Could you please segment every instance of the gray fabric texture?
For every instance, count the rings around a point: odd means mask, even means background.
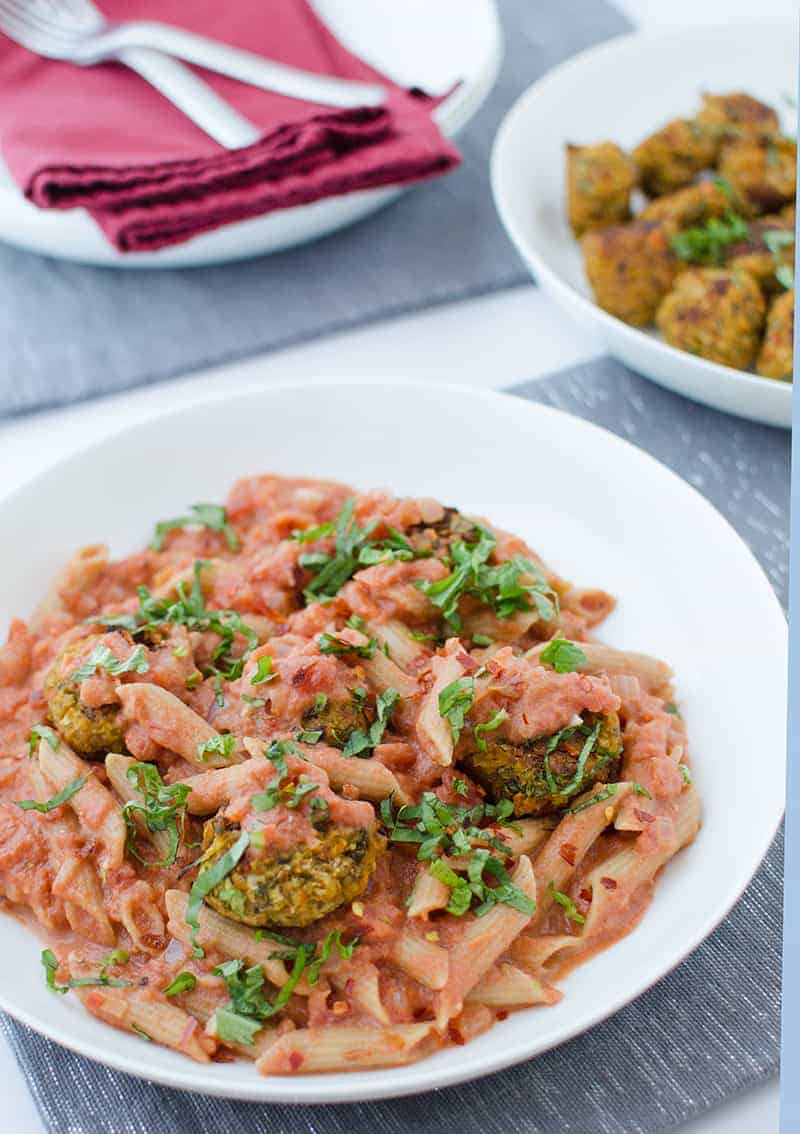
[[[309,246],[247,262],[215,267],[168,271],[98,268],[57,261],[0,244],[0,278],[4,300],[0,308],[0,335],[6,360],[0,367],[0,417],[134,387],[394,315],[521,284],[529,278],[496,217],[489,185],[489,153],[501,117],[524,88],[556,63],[594,43],[631,29],[627,20],[604,0],[499,0],[507,48],[500,77],[486,104],[458,140],[464,155],[464,165],[451,176],[418,187],[365,222]]]
[[[363,1132],[450,1134],[455,1127],[463,1134],[659,1134],[776,1074],[779,1062],[781,934],[783,841],[780,834],[746,893],[725,921],[692,956],[644,995],[604,1023],[550,1053],[486,1079],[413,1098],[332,1107],[243,1104],[185,1094],[129,1078],[63,1050],[5,1017],[0,1022],[22,1067],[47,1128],[54,1134],[187,1134],[225,1130],[229,1134],[359,1134]],[[698,487],[740,531],[768,573],[785,606],[788,551],[789,434],[737,420],[685,400],[643,380],[607,358],[517,388],[512,392],[587,417],[646,449]]]

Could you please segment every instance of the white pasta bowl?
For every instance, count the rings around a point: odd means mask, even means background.
[[[796,134],[796,115],[789,101],[797,83],[797,41],[795,27],[761,25],[687,29],[658,35],[643,33],[618,38],[578,55],[545,75],[518,99],[502,123],[493,149],[491,171],[495,203],[506,231],[538,283],[575,319],[595,329],[613,355],[646,377],[698,401],[746,418],[781,427],[791,426],[792,385],[714,363],[667,345],[656,332],[632,327],[597,307],[584,273],[581,252],[565,217],[566,181],[564,145],[614,140],[627,149],[671,119],[695,113],[703,92],[746,91],[775,106],[787,134]]]
[[[602,631],[604,641],[663,656],[675,667],[678,698],[687,720],[695,775],[704,803],[704,823],[696,841],[665,867],[649,911],[632,934],[575,970],[562,984],[565,996],[559,1005],[517,1012],[477,1039],[405,1068],[314,1076],[261,1078],[248,1062],[204,1065],[111,1029],[86,1014],[74,997],[48,993],[39,961],[41,942],[20,920],[0,915],[0,1007],[53,1040],[114,1068],[172,1086],[230,1097],[266,1101],[335,1102],[416,1093],[480,1076],[536,1055],[593,1026],[652,985],[697,946],[725,916],[756,870],[775,832],[783,809],[786,660],[786,622],[769,583],[740,537],[696,491],[639,449],[584,421],[507,395],[441,386],[357,384],[273,387],[231,399],[206,402],[129,428],[67,459],[4,501],[0,529],[5,552],[0,570],[0,624],[32,610],[59,565],[79,545],[103,539],[118,556],[146,543],[154,520],[179,513],[189,502],[222,499],[234,478],[259,471],[338,478],[361,488],[384,485],[399,493],[432,495],[519,533],[566,577],[615,592],[620,605]],[[759,792],[750,790],[755,735],[758,739]]]

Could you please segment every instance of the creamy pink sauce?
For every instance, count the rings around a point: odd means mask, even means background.
[[[43,929],[63,961],[69,952],[94,969],[111,944],[132,951],[123,975],[136,980],[135,996],[167,1002],[160,989],[180,970],[191,970],[226,1000],[224,984],[210,971],[222,958],[210,947],[202,960],[192,958],[167,934],[166,890],[189,890],[203,819],[187,818],[181,850],[173,867],[145,865],[131,857],[112,869],[102,869],[101,808],[85,811],[82,826],[66,804],[47,814],[21,810],[14,801],[39,797],[27,746],[32,727],[46,722],[45,678],[66,645],[77,648],[60,675],[66,678],[100,643],[123,663],[135,648],[130,635],[86,622],[94,616],[131,613],[138,608],[137,586],[157,595],[174,595],[176,579],[191,587],[193,562],[203,559],[202,583],[206,608],[236,609],[260,639],[238,679],[220,682],[204,675],[220,642],[215,634],[172,625],[160,640],[140,642],[147,670],[114,676],[100,669],[79,683],[80,700],[94,710],[121,705],[125,747],[136,759],[155,762],[167,784],[201,773],[187,758],[191,741],[142,709],[139,686],[151,684],[172,695],[219,733],[235,734],[232,762],[247,760],[245,773],[220,810],[225,818],[262,833],[266,846],[284,850],[318,841],[308,798],[295,809],[253,810],[252,797],[271,783],[277,770],[267,758],[247,755],[241,743],[245,736],[267,744],[296,735],[319,695],[338,701],[366,689],[372,704],[377,691],[359,654],[323,655],[317,636],[327,631],[347,635],[345,624],[354,615],[378,626],[394,620],[413,630],[416,655],[404,665],[418,691],[399,703],[370,760],[390,772],[411,800],[432,789],[446,803],[470,806],[484,794],[458,767],[441,767],[419,743],[415,729],[421,705],[433,679],[430,667],[439,640],[452,633],[414,581],[443,579],[451,567],[436,558],[367,566],[345,583],[333,601],[304,606],[303,589],[310,579],[299,560],[308,551],[332,554],[335,540],[328,535],[302,545],[291,534],[335,520],[351,490],[330,482],[263,476],[238,481],[225,504],[240,546],[234,552],[221,534],[195,527],[170,532],[161,551],[144,550],[114,562],[101,554],[64,573],[50,601],[28,622],[16,619],[0,652],[0,897],[4,908]],[[559,673],[521,657],[521,651],[556,633],[579,639],[614,603],[604,592],[574,592],[517,537],[497,532],[496,562],[521,554],[542,565],[553,587],[575,600],[564,609],[560,626],[532,623],[514,645],[491,651],[461,648],[463,673],[479,673],[472,721],[486,722],[499,708],[508,713],[503,733],[512,742],[554,733],[584,711],[620,713],[625,741],[624,779],[636,779],[647,793],[625,802],[626,832],[601,834],[578,869],[569,891],[584,914],[592,907],[584,882],[594,867],[634,841],[642,853],[659,854],[675,839],[673,820],[684,783],[673,750],[686,744],[682,721],[630,681],[622,698],[603,674]],[[360,943],[349,961],[334,955],[326,971],[338,976],[307,998],[292,997],[281,1028],[375,1021],[350,996],[359,979],[377,974],[381,1001],[393,1024],[426,1020],[435,1012],[437,994],[403,972],[390,957],[407,922],[406,907],[420,869],[413,844],[386,848],[362,898],[291,936],[318,943],[334,928]],[[288,784],[310,778],[335,824],[349,829],[374,827],[377,807],[350,785],[332,790],[327,772],[296,755],[287,755]],[[361,525],[376,519],[375,537],[441,521],[445,510],[434,500],[399,500],[377,491],[357,497],[355,513]],[[59,876],[62,861],[78,857],[95,868],[112,938],[73,908],[69,878]],[[603,932],[578,961],[630,931],[643,913],[653,888],[650,881],[614,907]],[[447,948],[461,938],[464,921],[441,911],[411,925],[411,932]],[[496,1012],[470,1005],[438,1041],[462,1043],[495,1020]],[[569,935],[575,928],[558,906],[536,932]],[[184,1050],[227,1057],[225,1050],[205,1037],[197,1051],[195,1029],[188,1029]],[[102,988],[85,997],[87,1007],[112,1023],[108,997]],[[251,684],[259,659],[271,658],[274,677],[260,685]],[[108,785],[103,763],[92,764],[93,781]],[[546,974],[551,982],[572,963],[566,961]],[[239,634],[233,651],[240,654],[247,644]]]

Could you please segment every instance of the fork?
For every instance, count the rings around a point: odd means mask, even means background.
[[[263,88],[296,97],[339,107],[376,105],[384,100],[386,92],[379,85],[323,76],[282,65],[250,53],[165,24],[141,21],[116,23],[109,22],[90,0],[0,0],[0,30],[36,54],[87,66],[115,59],[138,73],[216,141],[230,150],[250,145],[261,135],[254,125],[217,94],[206,82],[172,56],[179,56],[188,61]]]

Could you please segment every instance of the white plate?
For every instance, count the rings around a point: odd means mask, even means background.
[[[627,149],[671,118],[694,113],[704,91],[744,90],[774,105],[787,132],[796,133],[795,116],[789,101],[797,90],[797,38],[795,26],[736,25],[651,35],[639,34],[619,38],[583,53],[547,74],[518,99],[501,125],[492,154],[492,184],[497,208],[509,235],[538,282],[563,307],[582,322],[594,324],[613,355],[651,379],[699,401],[741,416],[783,427],[791,426],[791,384],[778,382],[716,364],[667,346],[656,334],[635,329],[601,310],[594,302],[584,274],[580,250],[565,219],[565,143],[583,144],[611,138]]]
[[[621,603],[602,633],[608,641],[667,658],[676,668],[678,695],[687,719],[705,819],[697,841],[666,868],[649,911],[634,934],[575,971],[564,983],[565,998],[559,1005],[516,1013],[470,1044],[444,1051],[410,1068],[291,1078],[260,1078],[249,1063],[199,1066],[181,1056],[112,1030],[90,1017],[72,997],[55,997],[46,990],[39,961],[40,943],[12,919],[0,916],[0,1006],[28,1025],[89,1057],[151,1080],[196,1091],[264,1101],[333,1102],[414,1093],[481,1076],[546,1050],[607,1017],[671,969],[714,928],[750,880],[773,835],[783,807],[786,661],[786,622],[766,577],[736,533],[696,491],[635,447],[578,418],[506,395],[458,388],[376,383],[372,385],[288,386],[196,405],[133,427],[59,464],[4,501],[0,521],[0,624],[32,609],[65,556],[82,543],[108,539],[114,554],[127,553],[147,541],[155,519],[174,514],[196,499],[221,500],[236,476],[262,471],[340,478],[362,488],[385,485],[400,493],[430,494],[518,532],[569,578],[614,591]],[[753,737],[758,736],[758,791],[753,791]]]
[[[455,136],[480,107],[494,84],[502,55],[502,36],[494,0],[414,0],[406,0],[399,6],[391,0],[369,0],[369,4],[353,4],[351,0],[314,0],[315,9],[348,48],[400,83],[420,86],[433,93],[444,93],[461,81],[459,89],[437,110],[437,120],[445,136]],[[85,210],[40,210],[26,201],[0,160],[0,240],[48,255],[82,262],[123,267],[186,267],[251,258],[317,239],[365,218],[408,190],[391,187],[351,193],[232,224],[179,245],[151,253],[119,253],[108,243]]]

